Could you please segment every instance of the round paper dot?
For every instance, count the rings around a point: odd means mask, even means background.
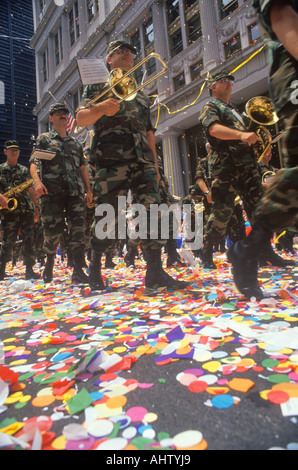
[[[289,395],[285,392],[280,390],[273,390],[268,393],[267,394],[267,399],[271,402],[275,404],[280,404],[285,403],[290,399]]]
[[[148,413],[147,409],[146,409],[142,407],[133,407],[126,411],[126,415],[131,419],[131,422],[136,422],[141,421],[143,420],[145,415]]]
[[[225,394],[223,395],[217,395],[211,400],[212,404],[215,408],[224,409],[231,407],[233,404],[234,406],[234,399],[231,395]]]
[[[193,382],[188,386],[188,388],[191,392],[198,393],[205,391],[208,386],[209,385],[205,382],[203,381],[197,380]]]
[[[190,431],[185,431],[178,434],[173,437],[173,440],[174,446],[181,448],[179,449],[192,447],[198,444],[202,441],[203,437],[202,433],[198,431],[192,430],[188,430]]]
[[[103,419],[101,420],[97,420],[90,423],[86,426],[87,432],[92,436],[96,438],[99,438],[107,436],[111,434],[113,430],[114,427],[113,422]]]
[[[55,396],[51,395],[40,395],[42,396],[35,397],[32,401],[32,405],[36,407],[45,407],[51,405],[55,400]]]
[[[119,437],[117,438],[107,439],[107,440],[99,444],[96,448],[96,450],[124,450],[128,443],[127,439]]]
[[[144,420],[148,423],[151,423],[157,420],[158,418],[158,416],[154,413],[148,413],[144,416]]]

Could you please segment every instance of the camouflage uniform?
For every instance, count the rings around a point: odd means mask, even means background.
[[[210,216],[207,222],[203,240],[215,243],[219,241],[221,237],[225,236],[228,224],[235,210],[235,198],[239,195],[243,202],[244,208],[250,221],[252,222],[255,209],[263,194],[260,176],[258,170],[254,155],[248,144],[238,141],[221,140],[211,136],[209,133],[209,127],[215,123],[244,132],[248,131],[246,125],[235,115],[236,109],[231,105],[213,98],[204,107],[199,118],[199,122],[203,127],[211,147],[210,158],[210,169],[212,177],[212,183],[211,187],[212,197],[212,208]]]
[[[254,0],[253,4],[258,15],[258,20],[266,35],[269,40],[270,91],[277,112],[281,122],[280,126],[286,130],[286,136],[281,140],[284,164],[287,168],[281,169],[274,180],[258,208],[257,213],[260,218],[265,218],[268,225],[272,231],[288,227],[296,222],[298,207],[298,109],[297,104],[292,103],[293,84],[298,78],[298,67],[297,62],[284,48],[272,30],[270,19],[270,10],[273,4],[273,0]],[[288,2],[293,8],[298,13],[298,0],[293,0]]]
[[[1,263],[7,263],[11,258],[11,253],[17,238],[20,229],[23,242],[23,259],[25,264],[32,266],[35,264],[34,248],[34,206],[29,194],[29,189],[25,189],[24,191],[14,197],[17,199],[18,204],[16,209],[11,212],[5,209],[1,210],[1,217],[3,236],[3,241],[1,251]],[[6,163],[0,165],[0,191],[2,194],[28,180],[31,178],[28,169],[24,166],[17,163],[15,166],[11,166]]]
[[[153,153],[149,146],[147,138],[147,132],[153,129],[150,118],[149,99],[143,92],[139,92],[134,100],[122,102],[120,110],[117,114],[111,117],[103,116],[94,125],[95,134],[92,142],[90,158],[90,163],[95,166],[95,174],[94,193],[96,205],[108,203],[114,207],[116,218],[116,228],[118,223],[118,196],[126,196],[130,188],[132,190],[134,201],[145,206],[149,216],[148,210],[153,203],[160,204],[160,200],[158,180],[158,170]],[[115,241],[107,238],[100,240],[95,236],[95,226],[100,219],[96,215],[93,227],[91,245],[96,252],[101,253],[112,246]],[[83,107],[98,93],[103,90],[104,84],[86,86],[83,96]],[[143,242],[145,246],[153,249],[165,244],[162,240],[150,240],[149,236]],[[148,217],[148,228],[150,226]],[[118,238],[116,229],[116,238]]]
[[[284,162],[287,167],[279,170],[276,176],[260,202],[255,215],[255,222],[248,237],[232,246],[228,253],[228,259],[233,267],[234,282],[240,292],[248,299],[254,297],[259,300],[264,296],[258,281],[258,263],[263,251],[263,247],[269,245],[273,232],[294,225],[297,219],[298,205],[298,109],[291,99],[293,90],[291,86],[298,77],[297,62],[284,47],[275,35],[272,29],[270,17],[270,10],[274,4],[274,0],[254,0],[253,4],[258,15],[258,21],[265,31],[269,41],[270,91],[282,126],[287,131],[282,143],[282,149]],[[298,13],[298,0],[290,0],[286,3],[290,5]]]
[[[66,218],[69,227],[70,233],[69,245],[72,250],[83,249],[85,242],[85,223],[86,211],[84,195],[84,187],[79,172],[82,165],[86,164],[81,144],[69,135],[62,139],[55,130],[39,135],[36,141],[36,149],[52,151],[56,153],[55,157],[51,160],[39,160],[31,158],[29,163],[35,163],[40,170],[40,179],[47,189],[48,194],[42,196],[40,200],[41,208],[41,215],[44,232],[44,251],[48,254],[55,254],[63,232]]]

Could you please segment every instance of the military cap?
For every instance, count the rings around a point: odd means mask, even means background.
[[[50,115],[52,115],[56,112],[62,110],[69,114],[69,111],[66,106],[62,103],[55,103],[51,105],[49,109]]]
[[[7,141],[6,141],[4,145],[5,147],[5,149],[15,148],[20,149],[18,142],[14,140],[9,140]]]
[[[227,72],[226,70],[222,70],[222,71],[216,73],[210,76],[208,80],[208,86],[209,88],[216,82],[222,79],[222,78],[226,78],[226,77],[232,80],[233,82],[235,79],[235,77]]]
[[[118,41],[114,41],[109,44],[107,50],[107,55],[110,56],[115,52],[122,47],[125,47],[130,50],[135,54],[137,53],[136,49],[130,44],[125,41],[121,40],[116,40]]]

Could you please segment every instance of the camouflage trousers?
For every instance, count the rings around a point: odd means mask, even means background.
[[[24,264],[33,266],[35,263],[35,252],[34,235],[34,212],[32,211],[22,212],[18,211],[14,211],[6,214],[1,220],[3,236],[3,240],[1,250],[1,261],[5,263],[11,259],[11,253],[16,242],[19,230],[20,230],[22,241],[22,252]]]
[[[147,232],[146,236],[142,241],[144,247],[152,249],[157,249],[165,244],[166,240],[156,239],[150,239],[150,206],[153,204],[160,204],[161,200],[159,192],[159,186],[156,167],[153,162],[144,163],[136,161],[131,161],[100,169],[97,174],[94,186],[95,199],[97,208],[103,204],[108,204],[110,208],[114,211],[114,218],[112,226],[106,228],[106,236],[100,239],[97,235],[96,226],[104,219],[105,215],[99,215],[96,208],[94,222],[92,227],[91,246],[96,252],[101,253],[112,247],[118,239],[123,239],[123,234],[119,237],[119,219],[118,196],[127,196],[129,190],[131,190],[134,203],[144,206],[147,214]],[[109,232],[110,228],[114,230],[114,236]],[[121,219],[125,218],[125,213]]]
[[[258,169],[253,165],[218,169],[214,175],[211,188],[212,198],[212,205],[211,212],[205,227],[204,238],[204,242],[216,243],[227,234],[227,229],[232,217],[235,217],[235,223],[237,226],[239,219],[236,220],[237,214],[235,207],[235,200],[237,196],[240,196],[249,221],[253,223],[256,208],[262,197],[264,192],[261,184],[261,180]]]
[[[84,248],[85,244],[85,222],[86,210],[85,201],[83,196],[71,196],[67,193],[58,196],[48,195],[42,196],[41,201],[41,215],[44,233],[44,242],[43,249],[46,254],[55,254],[65,227],[65,221],[67,222],[69,231],[69,246],[72,250]]]
[[[246,235],[245,223],[244,218],[242,212],[242,208],[241,204],[236,204],[229,220],[224,236],[228,236],[230,240],[234,243],[239,240],[243,239]],[[211,209],[212,205],[207,202],[204,203],[205,208],[204,215],[204,234],[206,231],[206,227],[211,213]]]
[[[289,227],[297,223],[298,211],[298,112],[297,107],[288,118],[288,110],[285,109],[285,117],[281,116],[286,133],[282,141],[282,153],[285,163],[288,168],[283,168],[279,170],[263,198],[257,209],[257,214],[258,218],[267,224],[271,231],[275,231],[281,229]]]

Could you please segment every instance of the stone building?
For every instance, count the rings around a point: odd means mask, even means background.
[[[48,108],[55,101],[65,100],[73,114],[80,101],[83,89],[77,63],[78,58],[105,58],[106,45],[114,39],[124,39],[134,45],[138,51],[136,62],[140,62],[152,52],[159,54],[168,66],[167,73],[157,80],[153,80],[144,90],[152,97],[152,121],[156,128],[156,139],[159,153],[163,158],[165,172],[168,177],[172,194],[183,197],[188,191],[188,187],[194,180],[197,159],[205,153],[205,141],[198,125],[198,114],[210,96],[206,87],[201,90],[208,74],[225,68],[230,72],[239,67],[234,73],[236,79],[232,100],[243,112],[246,102],[253,96],[268,94],[268,72],[266,47],[260,51],[263,42],[257,23],[251,0],[134,0],[128,1],[99,0],[33,0],[35,32],[30,44],[36,50],[37,90],[37,103],[35,112],[38,117],[39,133],[48,127]],[[153,78],[161,65],[154,60],[148,60],[135,74],[138,83]],[[86,141],[86,129],[77,138]]]

